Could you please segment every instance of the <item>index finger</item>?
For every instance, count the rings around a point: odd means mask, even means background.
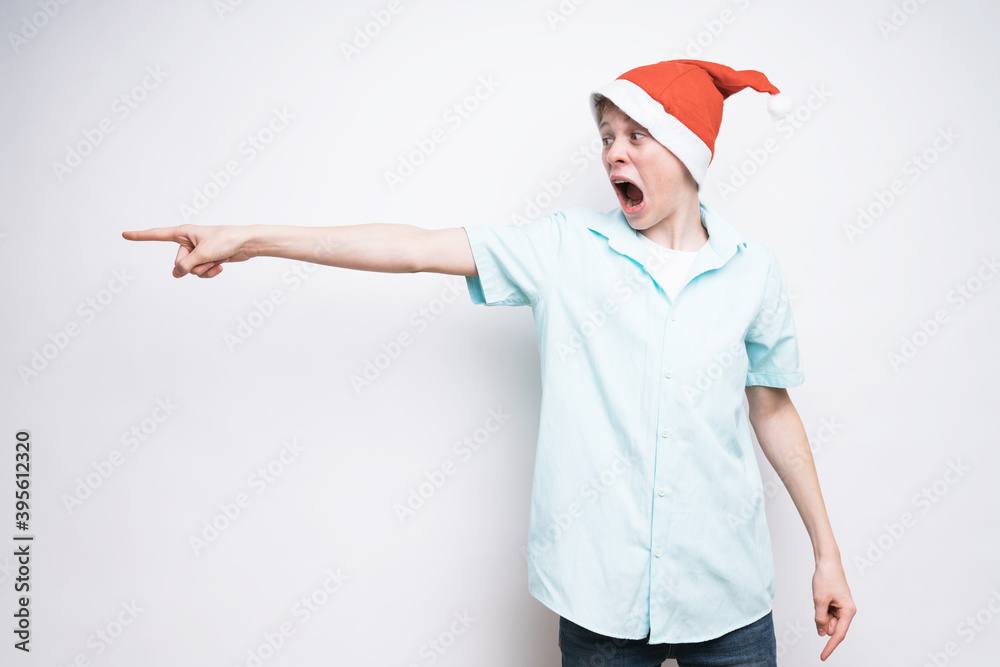
[[[146,241],[150,240],[159,241],[170,241],[179,242],[181,235],[177,227],[161,227],[138,231],[125,231],[121,233],[124,239],[136,241]]]
[[[837,620],[835,630],[833,634],[830,638],[820,656],[821,660],[825,661],[834,650],[845,637],[853,615]]]

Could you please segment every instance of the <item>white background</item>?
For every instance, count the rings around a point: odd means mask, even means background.
[[[996,214],[997,5],[981,1],[903,3],[877,2],[568,2],[507,2],[409,1],[355,54],[344,49],[387,3],[268,2],[156,4],[101,0],[61,5],[15,0],[1,8],[0,276],[2,283],[0,461],[0,632],[4,665],[243,665],[285,621],[295,630],[263,665],[431,665],[558,665],[557,617],[528,594],[524,546],[541,391],[531,310],[473,306],[461,276],[361,272],[268,258],[230,265],[216,279],[172,278],[175,244],[126,242],[121,231],[181,224],[198,191],[214,195],[190,223],[328,226],[390,221],[430,228],[506,223],[574,205],[607,210],[618,205],[598,160],[584,158],[597,135],[586,102],[590,91],[630,68],[674,57],[695,57],[762,72],[795,100],[798,128],[780,129],[765,111],[767,96],[747,90],[730,98],[702,197],[742,233],[775,249],[789,284],[807,382],[790,392],[808,433],[859,615],[828,664],[877,665],[990,664],[996,655],[1000,604],[996,520],[996,383],[1000,282],[982,262],[1000,251]],[[811,598],[812,553],[806,533],[785,489],[771,485],[767,503],[777,577],[774,618],[782,665],[820,665]],[[19,428],[32,433],[32,653],[13,650],[13,442]],[[458,470],[403,523],[394,507],[451,458]],[[453,444],[484,426],[492,408],[511,416],[468,461],[455,456]],[[447,138],[393,189],[385,178],[440,126]],[[202,549],[191,547],[204,530],[242,492],[251,503]],[[267,127],[276,108],[294,116],[251,161],[240,146]],[[410,342],[360,391],[351,382],[403,332]],[[250,480],[293,440],[302,451],[264,489]],[[338,570],[348,579],[306,619],[293,610]],[[444,115],[476,91],[481,76],[498,84],[459,125]],[[898,178],[902,191],[866,229],[850,227]],[[222,189],[205,188],[230,159],[241,167]],[[250,315],[275,289],[283,299],[267,318]],[[573,179],[554,199],[541,196],[564,169]],[[464,612],[476,621],[449,642],[453,618]],[[259,325],[243,343],[226,344],[248,318]],[[761,166],[746,162],[772,137],[776,148]],[[143,610],[118,634],[123,602]],[[133,427],[147,431],[134,449],[120,439]],[[945,320],[925,336],[920,326],[939,311]],[[58,166],[71,150],[84,154],[68,172]],[[437,313],[426,328],[411,318],[423,308]],[[911,157],[925,153],[934,163],[914,173]],[[933,148],[938,131],[950,128],[955,141]],[[955,288],[978,289],[959,309]],[[164,420],[156,400],[176,406]],[[760,455],[765,483],[776,477]],[[113,129],[94,141],[103,118]]]

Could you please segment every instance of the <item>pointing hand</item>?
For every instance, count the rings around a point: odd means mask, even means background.
[[[173,271],[174,277],[179,278],[191,273],[203,278],[213,278],[223,271],[222,263],[245,261],[253,256],[249,247],[249,228],[245,226],[204,226],[185,224],[180,226],[153,228],[141,231],[126,231],[121,234],[126,240],[141,241],[165,241],[179,243]]]

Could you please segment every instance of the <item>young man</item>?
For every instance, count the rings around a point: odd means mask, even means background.
[[[272,226],[176,227],[124,233],[126,239],[178,242],[174,276],[217,277],[225,264],[260,256],[276,256],[353,269],[389,272],[427,271],[464,276],[474,304],[531,306],[536,323],[542,370],[542,400],[527,545],[530,593],[560,616],[559,642],[564,666],[591,664],[597,655],[615,665],[653,665],[673,656],[680,665],[775,665],[776,646],[771,611],[774,594],[773,562],[760,479],[749,428],[791,495],[812,541],[816,562],[813,589],[817,632],[831,637],[820,656],[824,661],[845,636],[855,610],[822,498],[806,434],[785,389],[804,382],[784,277],[774,255],[766,246],[743,237],[698,199],[698,189],[713,155],[725,97],[746,87],[775,95],[779,92],[759,71],[740,71],[706,61],[678,60],[633,69],[591,96],[603,143],[603,165],[622,206],[607,213],[573,207],[519,227],[475,225],[437,230],[380,223],[324,228]]]

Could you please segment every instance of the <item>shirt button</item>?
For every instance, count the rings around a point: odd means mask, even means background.
[[[662,556],[662,550],[660,549],[656,549],[654,552],[654,556],[658,558]]]
[[[668,437],[670,432],[669,431],[668,429],[663,429],[661,432],[662,437],[666,438],[667,437]]]
[[[672,311],[671,311],[669,315],[669,319],[672,321],[676,321],[677,317],[676,313]]]
[[[668,370],[666,372],[665,370],[664,376],[667,378],[672,378],[672,371]]]
[[[661,497],[665,495],[666,491],[665,487],[661,487],[657,490],[657,494]]]

